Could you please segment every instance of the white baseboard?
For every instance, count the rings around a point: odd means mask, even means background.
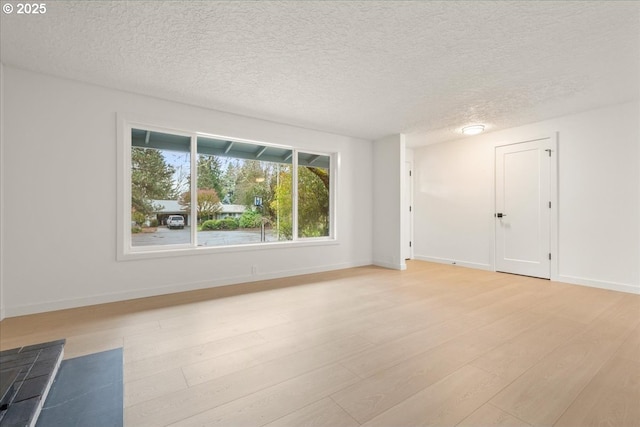
[[[556,277],[551,277],[553,281],[584,286],[635,294],[640,294],[640,286],[636,286],[628,284],[604,281],[580,277],[565,275],[559,275]],[[415,255],[414,259],[423,261],[453,265],[457,265],[465,267],[490,271],[496,271],[492,265],[436,257]]]
[[[640,294],[640,286],[620,283],[597,280],[579,277],[564,275],[558,275],[558,278],[551,278],[559,282],[584,286],[616,291],[636,294]]]
[[[415,255],[414,259],[418,260],[443,264],[454,265],[471,268],[489,271],[495,271],[492,265],[473,262],[436,257],[429,256]]]
[[[357,262],[319,266],[314,267],[279,271],[253,275],[249,274],[213,280],[176,284],[166,286],[122,292],[101,294],[78,298],[65,299],[5,308],[4,313],[7,318],[12,317],[94,305],[169,294],[237,284],[296,276],[365,266],[373,264],[369,259]]]
[[[296,269],[252,275],[243,275],[215,280],[177,284],[167,286],[123,292],[102,294],[85,297],[59,300],[13,307],[0,307],[0,320],[11,317],[87,306],[162,295],[257,281],[274,279],[365,266],[373,264],[369,259],[358,262],[319,266],[311,268]],[[640,294],[640,286],[591,279],[564,275],[559,275],[554,281],[635,294]],[[414,259],[423,261],[460,266],[489,271],[493,271],[492,265],[435,257],[415,255]],[[406,263],[402,262],[398,264],[374,261],[373,265],[396,270],[406,270]]]

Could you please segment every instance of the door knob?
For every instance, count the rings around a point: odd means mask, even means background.
[[[497,213],[493,215],[496,216],[494,217],[501,218],[507,216],[506,214],[501,213]]]

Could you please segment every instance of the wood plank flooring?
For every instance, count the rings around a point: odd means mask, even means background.
[[[266,426],[270,427],[441,426],[597,426],[640,427],[640,296],[452,266],[412,261],[405,272],[367,267],[231,286],[7,319],[0,323],[0,350],[66,337],[66,358],[118,347],[124,347],[125,399],[125,426]]]

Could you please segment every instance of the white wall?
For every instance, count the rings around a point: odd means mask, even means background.
[[[28,72],[4,66],[4,153],[2,157],[4,210],[3,243],[6,250],[2,254],[5,315],[10,316],[240,282],[372,264],[372,188],[369,178],[372,174],[372,143],[367,141],[238,116]],[[248,139],[291,145],[304,149],[341,152],[337,199],[337,245],[285,248],[116,262],[116,115],[119,111],[183,124],[191,129]],[[251,275],[251,265],[258,265],[258,275]]]
[[[405,159],[405,148],[404,135],[397,134],[373,142],[373,174],[372,179],[374,192],[373,197],[373,264],[385,267],[402,270],[406,269],[406,264],[402,256],[403,224],[404,219],[402,214],[404,183],[403,174]]]
[[[4,80],[4,65],[0,62],[0,321],[5,318],[4,299],[4,279],[3,257],[4,249],[3,251],[4,242],[3,235],[4,226],[3,221],[4,201],[3,203],[4,193],[3,189],[4,181],[3,177],[4,173],[3,162],[4,154],[4,140],[3,136],[4,132],[4,110],[3,106]]]
[[[414,150],[415,258],[457,264],[491,270],[495,268],[493,201],[494,169],[494,146],[546,137],[554,137],[558,131],[558,233],[557,276],[552,278],[566,282],[640,293],[640,155],[639,103],[633,102],[585,112],[520,127],[423,147]],[[421,136],[411,135],[412,140]]]

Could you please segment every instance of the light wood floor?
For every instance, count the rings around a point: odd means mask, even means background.
[[[118,347],[124,347],[125,401],[126,426],[330,426],[577,426],[640,426],[640,296],[516,276],[421,262],[411,262],[405,272],[369,267],[178,294],[8,319],[0,323],[0,349],[67,337],[66,358]]]

